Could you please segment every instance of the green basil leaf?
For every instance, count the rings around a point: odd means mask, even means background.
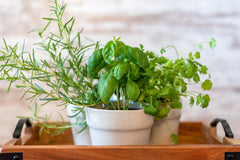
[[[102,54],[102,49],[97,49],[99,50],[94,51],[92,55],[89,57],[88,62],[87,69],[90,76],[94,78],[99,78],[98,74],[100,70],[104,68],[107,64],[104,60]]]
[[[136,63],[130,62],[130,78],[135,81],[136,80],[139,78],[140,74],[140,67],[139,69],[138,65],[134,64]]]
[[[110,102],[110,99],[114,93],[118,86],[118,82],[113,75],[113,72],[112,71],[108,71],[108,72],[103,73],[100,78],[98,84],[98,93],[100,97],[101,100],[106,104]]]
[[[134,62],[136,64],[140,66],[140,67],[145,69],[149,67],[150,64],[147,56],[141,49],[137,48],[133,48],[129,46],[127,46],[127,53],[128,51],[127,55],[129,56],[130,60]]]
[[[127,95],[130,100],[134,101],[139,97],[140,93],[140,91],[138,85],[130,79],[129,78],[126,86],[126,89]]]
[[[122,62],[118,63],[114,69],[114,77],[118,80],[119,80],[128,72],[129,68],[129,64],[125,62]]]
[[[114,41],[110,40],[112,41],[108,41],[104,47],[102,53],[104,59],[106,63],[110,64],[112,62],[112,58],[114,57],[115,48],[114,43]]]
[[[116,55],[114,55],[116,60],[119,61],[123,60],[123,59],[127,58],[127,49],[125,44],[121,41],[116,41],[115,44],[115,52],[114,50],[115,54]]]
[[[126,56],[127,51],[125,45],[122,41],[114,40],[115,41],[111,41],[107,42],[103,49],[103,52],[102,52],[104,60],[107,61],[105,62],[109,64],[111,63],[115,60],[119,61],[120,60],[124,59]]]

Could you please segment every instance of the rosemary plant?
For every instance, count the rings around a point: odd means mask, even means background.
[[[9,81],[8,92],[15,81],[16,83],[16,87],[24,90],[24,93],[21,99],[25,98],[31,102],[38,100],[43,101],[42,106],[52,101],[57,101],[61,103],[59,105],[71,104],[85,106],[95,105],[99,101],[97,93],[93,85],[93,79],[88,76],[87,67],[84,61],[85,59],[85,54],[88,50],[98,46],[94,43],[85,46],[81,43],[81,39],[80,35],[82,31],[81,29],[77,34],[73,35],[73,29],[75,21],[73,17],[66,21],[64,21],[63,15],[67,4],[60,4],[55,0],[50,8],[51,13],[52,13],[50,18],[42,18],[47,22],[45,26],[37,31],[40,39],[40,42],[34,44],[32,51],[25,51],[25,41],[19,48],[20,42],[12,46],[8,45],[5,39],[3,39],[4,47],[0,52],[0,80],[5,80]],[[39,117],[37,114],[37,107],[35,104],[35,109],[31,110],[35,113],[31,119],[36,121],[45,120],[45,125],[41,126],[46,129],[53,128],[57,129],[55,125],[50,125],[48,122],[49,117]],[[61,124],[60,131],[69,128],[70,126],[65,124]],[[55,32],[50,32],[50,25],[59,29]],[[81,112],[81,108],[79,111],[76,107],[76,113]]]

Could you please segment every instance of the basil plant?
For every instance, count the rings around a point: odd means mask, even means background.
[[[201,88],[205,91],[211,89],[212,83],[210,79],[210,74],[206,71],[208,70],[206,66],[199,63],[200,56],[200,52],[198,51],[194,54],[191,52],[187,58],[179,58],[179,53],[174,46],[168,46],[160,50],[160,56],[150,51],[144,51],[143,46],[133,47],[127,45],[114,37],[114,39],[106,43],[103,48],[97,48],[89,58],[87,67],[89,75],[97,80],[98,80],[97,87],[97,91],[102,102],[106,105],[106,109],[128,110],[130,101],[141,103],[144,108],[145,113],[153,115],[156,119],[160,119],[166,117],[171,109],[181,109],[182,107],[181,97],[185,97],[189,98],[191,106],[195,104],[199,105],[203,108],[206,108],[209,104],[210,98],[208,94],[204,94],[193,91],[192,92],[188,90],[188,84],[201,84]],[[168,59],[166,56],[166,49],[170,47],[175,48],[177,55],[177,59]],[[117,98],[117,107],[111,103],[111,98],[114,94]],[[209,42],[204,42],[209,44],[211,48],[214,48],[216,44],[214,38]],[[207,77],[202,83],[200,80],[201,75],[207,75]],[[203,43],[200,43],[198,48],[202,48]],[[166,106],[169,104],[170,108]]]

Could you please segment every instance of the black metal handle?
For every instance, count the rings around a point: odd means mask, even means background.
[[[215,119],[210,123],[211,127],[216,127],[219,121],[220,122],[221,122],[222,125],[225,132],[225,136],[229,138],[234,138],[233,132],[232,131],[228,123],[225,119],[217,118]]]
[[[30,119],[20,119],[17,124],[15,129],[13,133],[13,138],[17,138],[17,139],[21,137],[21,135],[22,129],[24,124],[26,124],[27,127],[31,127],[32,125],[30,121],[28,120]]]

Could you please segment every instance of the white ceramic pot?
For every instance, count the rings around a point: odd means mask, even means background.
[[[106,110],[102,109],[86,108],[86,113],[87,123],[89,128],[91,139],[93,145],[147,145],[149,144],[151,129],[154,119],[152,116],[145,114],[143,109],[135,110]]]
[[[91,141],[89,132],[89,128],[88,127],[83,131],[81,133],[77,133],[81,130],[86,126],[79,125],[75,125],[73,126],[72,127],[72,133],[75,146],[76,145],[91,145]],[[74,124],[78,122],[82,122],[82,121],[86,120],[85,115],[84,116],[85,112],[84,110],[82,113],[70,119],[71,124]],[[73,111],[77,108],[75,107],[81,108],[81,106],[77,106],[70,104],[68,104],[67,107],[68,115],[71,116],[75,115],[77,113]]]
[[[171,136],[172,132],[176,134],[178,134],[179,124],[180,123],[181,111],[180,109],[172,109],[169,113],[168,117],[164,118],[161,120],[154,120],[154,124],[152,128],[151,135],[150,144],[153,145],[170,145],[174,144],[171,140]]]

